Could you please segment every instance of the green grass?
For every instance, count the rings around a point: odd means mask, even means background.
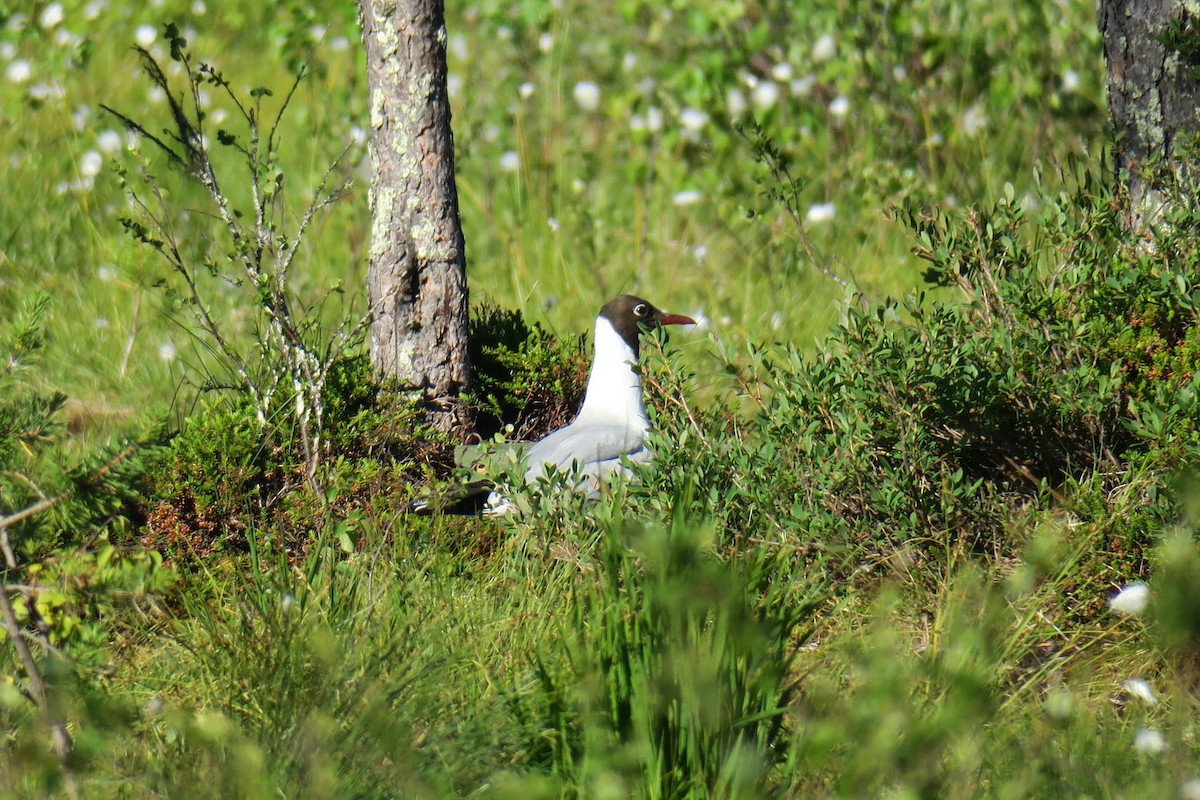
[[[64,428],[4,449],[7,488],[38,466],[52,482],[71,470],[41,452],[77,454],[157,420],[186,430],[173,472],[148,451],[140,479],[149,520],[116,503],[77,508],[17,533],[38,567],[6,579],[40,586],[37,610],[74,668],[51,673],[75,740],[84,797],[1196,797],[1195,522],[1187,472],[1198,446],[1187,232],[1162,261],[1122,256],[1105,204],[1103,69],[1092,4],[924,0],[899,8],[849,0],[815,3],[481,2],[447,11],[459,189],[473,304],[511,308],[563,338],[586,332],[597,308],[617,292],[638,292],[669,311],[704,315],[708,326],[646,351],[651,402],[663,442],[657,471],[592,507],[536,498],[526,518],[505,521],[415,517],[402,511],[437,469],[432,445],[341,377],[347,416],[320,495],[279,491],[294,464],[246,430],[244,409],[211,403],[196,388],[217,369],[160,286],[166,266],[121,230],[127,202],[107,166],[88,184],[79,170],[121,127],[97,107],[104,102],[157,131],[169,122],[129,46],[151,26],[164,64],[163,22],[177,21],[196,60],[215,63],[240,91],[266,85],[277,102],[308,55],[312,65],[286,116],[279,158],[291,210],[298,214],[330,162],[367,126],[365,72],[353,8],[345,4],[63,3],[63,21],[44,29],[41,12],[0,8],[0,309],[14,310],[35,289],[52,298],[43,360],[10,391],[65,391]],[[297,293],[309,298],[340,282],[345,306],[325,309],[328,325],[362,310],[369,225],[366,162],[346,198],[316,221],[297,266]],[[31,797],[62,790],[40,719],[17,689],[22,673],[6,646],[0,649],[0,795]],[[151,157],[182,239],[200,255],[219,232],[195,189]],[[979,281],[964,206],[986,210],[997,234],[986,265],[1000,288]],[[1149,579],[1156,599],[1146,617],[1120,617],[1104,605],[1122,584]],[[806,261],[787,202],[833,271],[862,289],[864,307]],[[204,290],[238,335],[247,336],[248,310],[216,280]],[[793,196],[754,154],[769,139],[801,186]],[[922,243],[904,220],[929,208],[947,213]],[[1147,704],[1121,686],[1129,677],[1149,681],[1160,702]],[[544,372],[557,351],[548,343],[521,357]],[[1008,309],[1009,323],[980,325],[983,307]],[[581,81],[599,90],[595,109],[575,99]],[[807,222],[810,207],[833,203],[833,219]],[[964,297],[944,287],[966,274],[976,287]],[[120,143],[114,153],[138,180],[136,161]]]

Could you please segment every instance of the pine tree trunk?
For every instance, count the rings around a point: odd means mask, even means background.
[[[1200,128],[1200,83],[1197,79],[1200,47],[1200,4],[1193,0],[1099,0],[1098,21],[1108,68],[1108,96],[1110,120],[1117,138],[1115,156],[1117,175],[1129,191],[1128,220],[1131,230],[1146,231],[1160,216],[1174,185],[1190,191],[1197,176],[1189,158],[1194,155],[1194,139]]]
[[[468,307],[464,245],[454,175],[454,156],[447,88],[446,37],[443,0],[360,0],[360,13],[366,52],[371,131],[370,150],[373,175],[370,199],[372,222],[368,286],[373,318],[370,335],[370,357],[378,373],[403,387],[421,391],[429,403],[430,421],[444,430],[462,426],[457,397],[468,381],[467,336]]]

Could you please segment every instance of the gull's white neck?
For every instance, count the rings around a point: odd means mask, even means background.
[[[645,408],[640,379],[633,366],[636,361],[635,353],[604,317],[598,317],[595,328],[594,357],[584,401],[576,422],[594,421],[621,425],[631,429],[644,430],[649,426]]]

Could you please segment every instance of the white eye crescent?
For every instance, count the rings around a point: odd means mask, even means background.
[[[635,316],[642,317],[646,316],[648,310],[646,303],[639,303],[634,307],[633,312]]]

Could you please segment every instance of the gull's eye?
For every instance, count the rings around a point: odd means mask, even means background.
[[[644,317],[647,315],[648,311],[647,305],[644,303],[639,303],[634,307],[633,312],[637,317]]]

